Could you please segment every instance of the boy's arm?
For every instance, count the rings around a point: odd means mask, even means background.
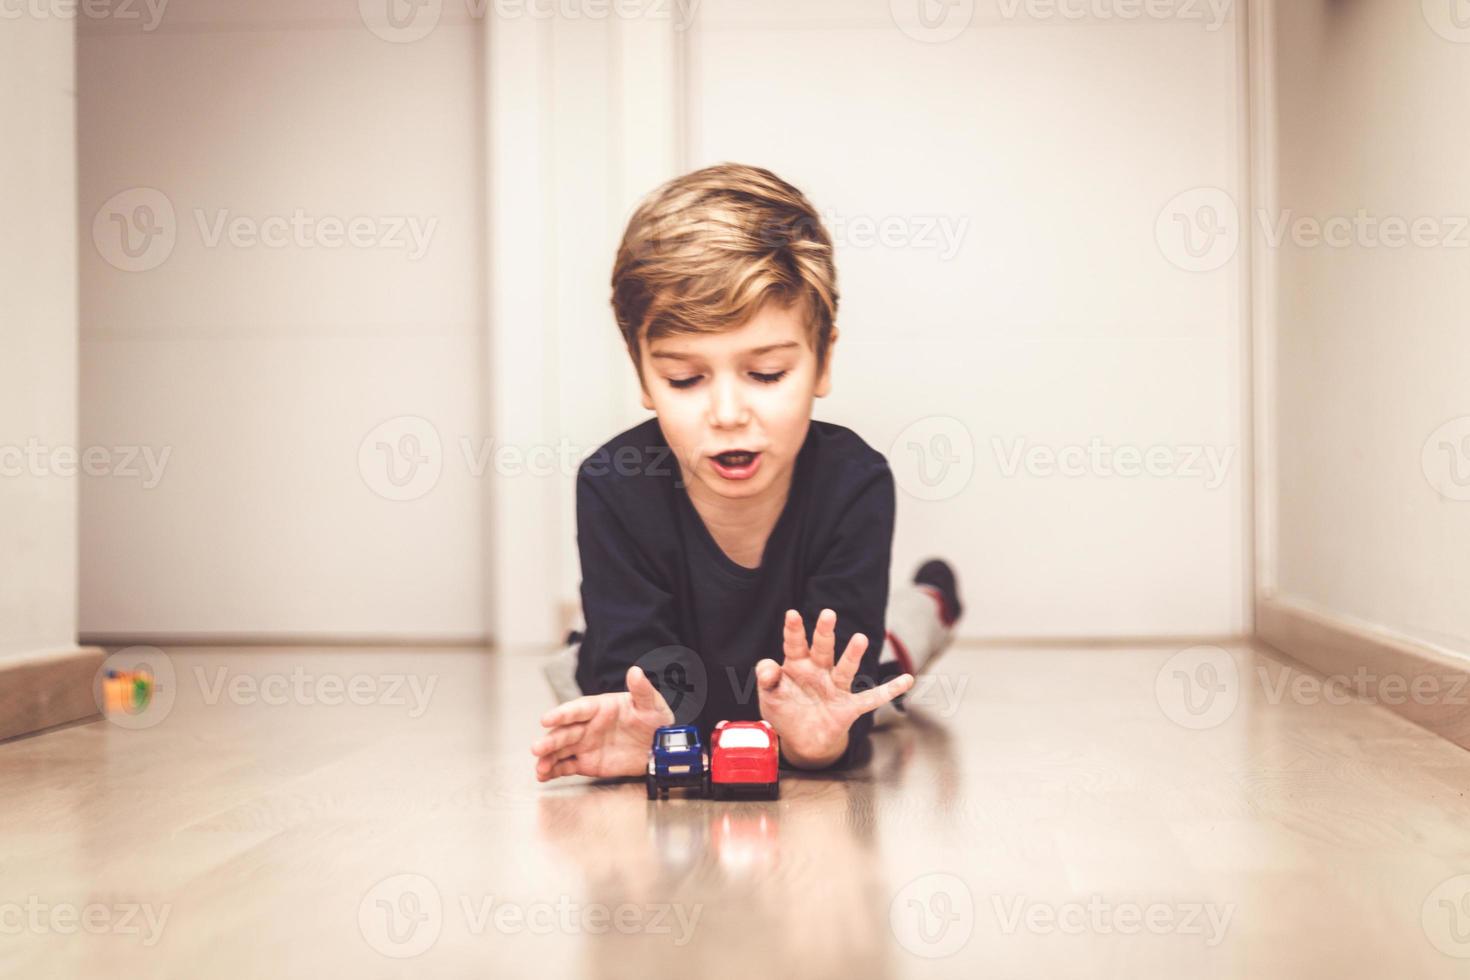
[[[629,528],[605,497],[595,478],[579,473],[576,488],[577,538],[582,573],[581,594],[586,626],[579,653],[577,680],[585,693],[594,694],[625,690],[627,669],[653,650],[678,643],[672,595],[660,580],[637,540],[638,528]]]
[[[638,775],[645,769],[651,738],[658,727],[674,723],[674,715],[656,687],[657,680],[633,666],[647,652],[675,643],[671,595],[661,586],[644,550],[637,546],[637,529],[630,529],[595,480],[580,471],[577,482],[577,537],[583,572],[582,593],[587,626],[579,651],[577,679],[585,695],[550,709],[540,721],[546,732],[531,745],[538,781],[573,775],[600,777]]]
[[[885,464],[867,476],[841,519],[834,542],[814,574],[810,575],[798,608],[811,642],[821,610],[830,608],[837,614],[835,652],[839,658],[855,633],[863,633],[869,641],[851,690],[855,692],[877,687],[878,665],[885,641],[892,543],[895,521],[895,493],[892,472]],[[849,729],[847,750],[832,765],[839,767],[849,764],[855,748],[872,728],[873,712],[861,714]]]

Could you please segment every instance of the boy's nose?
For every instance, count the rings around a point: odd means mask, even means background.
[[[715,383],[711,387],[711,397],[709,421],[713,428],[734,428],[742,426],[749,420],[748,409],[735,383],[727,380]]]

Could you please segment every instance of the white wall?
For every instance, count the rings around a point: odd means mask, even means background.
[[[1256,258],[1260,372],[1259,580],[1263,591],[1461,648],[1470,640],[1469,527],[1464,249],[1265,244],[1259,215],[1444,217],[1468,214],[1464,129],[1445,107],[1470,79],[1470,40],[1446,4],[1311,0],[1264,4],[1261,194],[1253,203],[1242,175],[1240,37],[1214,4],[1164,5],[1166,18],[1046,17],[1051,5],[978,1],[966,22],[925,23],[882,0],[704,0],[692,31],[658,18],[470,21],[462,4],[445,4],[416,39],[352,2],[172,0],[158,26],[83,18],[79,26],[82,438],[72,437],[67,251],[73,242],[70,137],[70,21],[54,18],[6,22],[4,131],[43,134],[4,154],[7,241],[1,438],[170,454],[159,484],[117,472],[83,481],[82,629],[95,632],[474,636],[492,622],[503,639],[551,639],[556,607],[577,594],[569,474],[476,477],[465,447],[591,446],[642,417],[605,300],[613,246],[636,197],[676,172],[725,158],[762,163],[790,178],[837,220],[844,303],[835,395],[819,409],[890,452],[903,487],[895,571],[934,551],[952,556],[965,578],[969,636],[1230,633],[1246,628],[1243,252],[1229,251],[1244,224]],[[6,551],[0,645],[71,637],[70,482],[32,476],[0,481]],[[429,252],[416,262],[391,249],[206,246],[195,210],[257,218],[301,209],[312,215],[435,218]],[[1085,446],[1095,437],[1108,447],[1236,450],[1224,480],[1004,473],[1006,451]],[[174,210],[172,251],[139,272],[105,237],[146,198],[109,200],[129,188],[155,188]],[[417,435],[440,472],[436,485],[393,486],[383,454]],[[1225,248],[1192,260],[1179,236],[1208,217],[1226,222]],[[965,229],[951,256],[909,240],[933,218]],[[947,479],[926,485],[919,447],[954,454]],[[898,219],[891,244],[862,242],[853,221]],[[963,17],[971,4],[928,8]]]
[[[627,19],[560,18],[552,22],[510,17],[485,21],[492,125],[490,154],[491,240],[505,245],[493,251],[489,357],[486,368],[497,451],[489,480],[494,635],[502,642],[539,644],[560,639],[578,605],[580,571],[575,535],[574,481],[577,462],[614,434],[648,416],[638,402],[635,376],[611,315],[609,279],[617,243],[639,197],[679,172],[679,44],[667,4],[649,4],[646,16]],[[531,465],[527,457],[538,450],[555,454]]]
[[[365,19],[356,0],[301,3],[171,0],[158,24],[83,19],[79,51],[82,258],[82,436],[85,444],[169,453],[161,480],[115,475],[88,479],[82,493],[81,629],[91,634],[477,637],[485,632],[483,488],[464,458],[484,437],[484,126],[479,29],[452,3],[424,37],[400,44],[387,21]],[[257,223],[299,211],[311,221],[366,219],[356,243],[327,248],[307,241],[343,232],[315,224],[276,247],[211,235],[220,216]],[[161,234],[135,263],[122,252],[117,218],[133,220],[139,204],[151,204]],[[418,219],[428,247],[397,248],[396,219]],[[398,450],[416,445],[430,462],[414,470]]]
[[[1174,223],[1175,195],[1201,187],[1239,194],[1241,53],[1233,20],[1048,20],[1045,5],[979,3],[964,30],[947,42],[885,0],[703,1],[692,29],[670,20],[690,7],[660,3],[642,17],[468,20],[463,4],[425,5],[431,29],[413,40],[389,23],[365,30],[357,3],[174,1],[157,30],[87,24],[81,44],[81,226],[89,238],[95,213],[134,215],[137,200],[104,206],[126,188],[158,188],[177,213],[174,249],[158,267],[129,273],[95,247],[83,248],[83,440],[172,451],[159,486],[113,477],[90,480],[83,493],[83,628],[94,632],[468,635],[488,627],[504,642],[550,641],[578,582],[569,466],[543,476],[506,474],[484,448],[587,450],[643,417],[606,300],[614,245],[637,197],[677,172],[725,158],[760,163],[788,177],[837,218],[843,300],[836,392],[818,414],[852,426],[892,457],[902,488],[895,572],[936,551],[960,566],[970,608],[967,636],[1236,634],[1247,627],[1242,261],[1237,257],[1191,272]],[[439,219],[431,251],[415,264],[392,252],[204,245],[194,209],[260,216],[297,208],[316,214],[412,214]],[[1121,476],[1092,463],[1082,476],[1004,470],[1006,452],[1086,450],[1094,439],[1105,452],[1159,450],[1184,476]],[[382,500],[386,471],[373,448],[438,437],[439,484],[411,501]],[[963,234],[944,257],[928,245],[865,245],[851,221],[894,219],[909,236],[940,220]],[[376,423],[405,415],[428,419],[432,433],[401,423],[358,447]],[[1190,454],[1208,449],[1227,463],[1212,483]]]
[[[0,655],[74,647],[77,637],[77,484],[67,470],[74,465],[77,442],[76,381],[77,319],[74,21],[23,14],[4,21],[0,34],[0,222],[0,393]]]
[[[527,77],[544,81],[497,119],[507,157],[524,170],[492,236],[527,243],[516,255],[495,254],[495,336],[532,320],[549,326],[518,361],[491,360],[491,390],[517,414],[512,442],[565,440],[586,450],[643,417],[606,300],[614,246],[636,198],[676,173],[727,158],[769,166],[804,189],[821,210],[836,213],[843,302],[835,393],[818,415],[850,425],[891,456],[902,487],[894,572],[905,576],[922,557],[941,552],[959,565],[971,612],[962,630],[967,637],[1237,634],[1249,628],[1244,257],[1216,250],[1202,272],[1183,252],[1173,214],[1195,218],[1199,187],[1230,197],[1243,193],[1243,53],[1234,17],[1215,24],[1189,19],[1220,5],[1180,4],[1185,17],[1139,22],[1028,19],[982,2],[963,31],[944,43],[886,2],[701,2],[691,29],[641,20],[489,26],[513,57],[491,57],[492,89]],[[578,578],[569,474],[497,484],[496,524],[522,544],[494,555],[502,637],[549,641],[547,586],[564,604],[576,601]],[[1196,468],[1185,455],[1208,449],[1226,464],[1219,476],[1121,477],[1099,466],[1080,476],[1002,470],[1005,453],[1087,448],[1095,437],[1105,449],[1161,447],[1177,467]],[[922,235],[928,218],[965,229],[951,255],[923,245],[865,244],[850,222],[899,218],[901,234]],[[543,367],[556,384],[519,399],[527,365]],[[918,457],[911,445],[945,449],[954,465]]]
[[[1368,217],[1435,220],[1421,229],[1420,244],[1386,248],[1379,232],[1350,233],[1348,247],[1332,247],[1290,236],[1270,253],[1279,287],[1274,309],[1277,450],[1273,458],[1276,567],[1268,572],[1267,593],[1470,654],[1470,381],[1470,275],[1470,232],[1463,227],[1470,203],[1465,163],[1470,149],[1461,96],[1470,89],[1470,31],[1450,19],[1454,4],[1366,0],[1351,5],[1320,0],[1292,0],[1273,5],[1277,197],[1294,218]]]
[[[1248,628],[1245,385],[1241,257],[1224,253],[1192,272],[1167,209],[1175,195],[1203,187],[1237,195],[1243,190],[1240,47],[1235,20],[1210,21],[1208,4],[1180,4],[1171,19],[1050,18],[1055,5],[981,3],[953,39],[913,18],[897,23],[888,2],[706,0],[689,41],[689,166],[729,159],[766,165],[804,189],[820,209],[835,213],[842,304],[834,393],[817,414],[853,427],[890,456],[901,487],[894,574],[906,574],[931,553],[946,555],[959,567],[970,610],[961,632],[973,638],[1235,634]],[[1184,475],[1124,477],[1090,461],[1076,477],[1038,466],[1010,469],[1011,453],[1089,447],[1094,438],[1103,449],[1161,447]],[[1217,479],[1187,475],[1196,448],[1229,463]],[[949,252],[928,243],[931,218],[966,230]],[[894,221],[889,245],[862,237],[863,221]],[[943,455],[956,460],[942,480]]]

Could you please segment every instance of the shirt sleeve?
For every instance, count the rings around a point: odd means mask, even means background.
[[[838,523],[832,545],[808,579],[799,609],[810,642],[819,612],[830,607],[837,615],[834,659],[840,658],[853,634],[861,632],[870,640],[852,689],[857,691],[876,686],[877,668],[885,642],[891,554],[895,520],[895,492],[892,474],[885,462],[871,469]],[[833,768],[850,765],[856,748],[865,739],[874,722],[872,711],[859,717],[850,728],[848,750]]]
[[[610,504],[604,487],[594,478],[579,472],[576,487],[577,540],[582,574],[581,597],[586,626],[578,655],[577,680],[585,694],[595,694],[626,690],[626,670],[650,651],[678,643],[672,593],[645,552],[637,545],[638,535],[627,521],[632,518]]]

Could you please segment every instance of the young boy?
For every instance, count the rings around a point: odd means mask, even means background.
[[[944,647],[960,611],[953,574],[943,562],[926,562],[912,586],[888,594],[895,503],[893,479],[885,458],[845,427],[811,419],[813,400],[830,392],[838,294],[830,237],[802,193],[765,169],[725,163],[676,178],[645,199],[629,222],[614,266],[612,306],[642,388],[642,404],[657,416],[611,439],[578,469],[576,498],[585,634],[546,669],[563,704],[542,716],[547,733],[532,746],[538,780],[576,774],[601,777],[643,775],[654,730],[677,721],[699,725],[704,740],[720,719],[766,719],[776,729],[785,764],[811,770],[845,763],[873,723],[871,712],[912,688],[913,674]]]

